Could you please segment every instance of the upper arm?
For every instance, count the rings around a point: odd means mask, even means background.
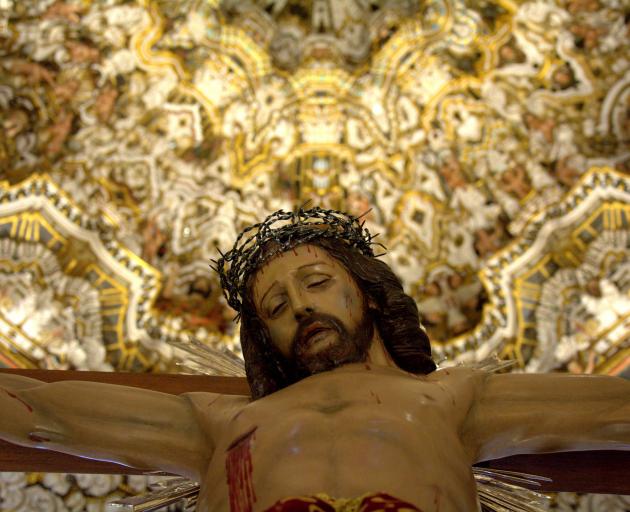
[[[190,402],[187,398],[138,388],[91,382],[64,381],[21,388],[12,387],[12,393],[24,406],[20,411],[20,431],[14,431],[8,440],[29,446],[35,446],[91,458],[110,461],[141,468],[157,469],[196,478],[205,467],[212,450],[212,443],[200,426]]]
[[[458,366],[448,367],[437,370],[428,375],[427,382],[433,382],[443,390],[446,394],[444,399],[452,422],[460,431],[468,417],[472,406],[477,400],[485,380],[489,374],[479,370],[462,365]]]
[[[630,449],[630,383],[619,378],[603,376],[578,376],[557,374],[497,374],[488,376],[481,387],[465,421],[462,436],[464,444],[474,462],[521,453],[528,453],[612,448]]]

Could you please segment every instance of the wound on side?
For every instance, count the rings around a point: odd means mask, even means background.
[[[253,469],[251,453],[251,447],[257,427],[255,427],[233,441],[226,451],[226,469],[229,494],[230,508],[230,512],[252,512],[254,503],[256,502],[256,496],[253,485],[252,476]]]

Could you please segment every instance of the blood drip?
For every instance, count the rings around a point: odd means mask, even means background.
[[[370,391],[371,395],[376,399],[376,402],[379,406],[382,403],[378,395],[372,391]]]
[[[49,442],[51,440],[42,436],[39,436],[33,433],[29,433],[28,438],[33,441],[39,443]]]
[[[33,411],[32,407],[19,397],[5,389],[3,389],[10,397],[17,400],[23,404],[31,414]]]
[[[227,481],[229,490],[230,512],[252,512],[256,497],[252,480],[252,474],[253,468],[251,454],[251,444],[255,433],[256,427],[234,441],[227,451],[226,464]]]

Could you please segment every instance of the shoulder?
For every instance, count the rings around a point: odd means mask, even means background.
[[[217,435],[228,424],[231,418],[239,412],[251,402],[250,397],[239,395],[229,395],[205,392],[191,392],[180,395],[180,397],[188,402],[196,415],[198,421],[205,431]]]
[[[452,387],[467,386],[473,386],[482,385],[483,383],[490,374],[485,371],[463,365],[450,367],[441,368],[426,376],[428,381],[438,382],[445,386],[447,385]]]
[[[427,382],[432,382],[436,384],[452,397],[452,402],[455,407],[454,413],[456,414],[458,421],[463,421],[472,407],[483,395],[483,391],[487,378],[491,374],[485,371],[461,365],[457,366],[438,369],[427,376]]]

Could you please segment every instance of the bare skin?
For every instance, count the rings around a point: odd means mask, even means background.
[[[138,467],[153,467],[186,476],[202,483],[198,510],[227,512],[264,511],[282,498],[323,493],[343,499],[381,491],[414,504],[424,512],[477,510],[477,499],[470,467],[474,462],[513,454],[592,449],[630,449],[630,383],[614,377],[559,375],[492,375],[466,368],[443,369],[426,376],[414,376],[394,367],[376,330],[365,362],[344,364],[333,370],[319,373],[259,400],[206,393],[191,393],[178,397],[145,390],[93,383],[63,382],[49,384],[10,375],[0,375],[0,437],[15,443],[115,461]],[[288,354],[300,315],[309,310],[337,313],[350,332],[359,320],[360,291],[341,266],[320,249],[303,245],[267,263],[254,284],[254,299],[279,351]],[[307,353],[321,352],[338,342],[336,333],[320,331],[309,340]],[[251,509],[242,500],[234,506],[234,489],[227,483],[237,475],[241,487],[252,488]],[[252,466],[238,466],[248,456]],[[334,280],[322,285],[322,274]],[[346,303],[353,316],[344,314]]]

